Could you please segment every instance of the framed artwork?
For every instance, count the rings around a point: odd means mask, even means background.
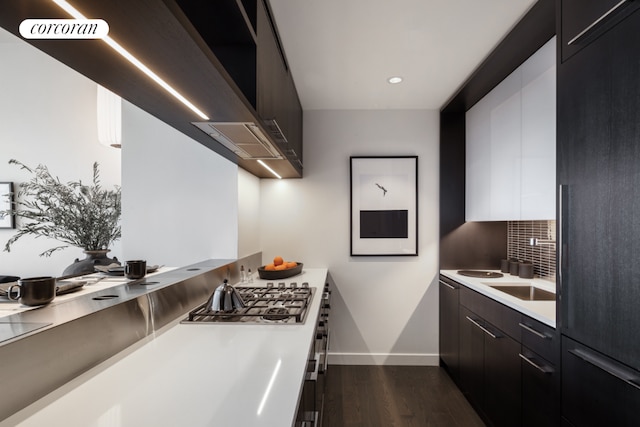
[[[351,239],[350,250],[351,256],[418,256],[417,234],[418,222],[417,185],[418,179],[417,156],[397,156],[389,157],[373,156],[361,157],[351,156],[350,160],[351,228]]]
[[[11,229],[15,228],[15,220],[14,215],[11,214],[12,210],[13,192],[13,182],[0,182],[0,229]]]

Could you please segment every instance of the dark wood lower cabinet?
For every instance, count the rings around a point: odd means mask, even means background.
[[[572,425],[583,427],[598,426],[611,426],[622,427],[640,426],[640,373],[602,354],[567,337],[562,336],[562,396],[563,416]]]
[[[452,377],[469,401],[488,425],[498,427],[506,426],[553,427],[561,425],[560,386],[560,339],[555,329],[537,321],[446,277],[441,277],[440,288],[441,334],[448,334],[444,342],[456,342],[458,347],[446,346],[447,354],[441,354],[441,359],[457,361],[457,377]],[[457,335],[452,337],[451,316],[457,313]],[[458,348],[458,354],[451,355],[452,348]]]
[[[560,425],[560,383],[561,377],[559,368],[524,346],[521,353],[522,397],[522,427],[554,427]]]
[[[463,306],[460,306],[460,384],[463,391],[489,424],[498,427],[520,425],[521,409],[520,344],[516,341]]]
[[[459,296],[458,286],[455,282],[441,276],[439,283],[439,303],[441,308],[439,313],[440,331],[439,335],[440,357],[441,364],[447,371],[454,381],[457,382],[459,377]]]
[[[459,339],[460,343],[459,364],[459,384],[461,389],[467,398],[476,408],[481,409],[484,403],[482,399],[484,395],[484,333],[470,321],[477,317],[464,306],[459,306]]]
[[[486,331],[485,336],[484,361],[485,411],[487,416],[493,425],[498,427],[517,426],[521,424],[521,360],[519,356],[521,347],[520,343],[511,338],[498,329],[489,324],[485,324]]]

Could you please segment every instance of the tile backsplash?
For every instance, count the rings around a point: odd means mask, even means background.
[[[546,280],[555,281],[556,275],[556,220],[538,220],[534,221],[507,221],[507,258],[516,258],[521,261],[531,261],[534,265],[534,275]],[[533,237],[541,241],[537,246],[533,246],[529,243]]]

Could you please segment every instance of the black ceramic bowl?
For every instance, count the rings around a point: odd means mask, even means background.
[[[269,271],[264,269],[264,266],[258,267],[258,272],[260,279],[269,280],[276,280],[288,278],[299,274],[302,272],[303,264],[298,262],[296,267],[288,269],[276,271]]]

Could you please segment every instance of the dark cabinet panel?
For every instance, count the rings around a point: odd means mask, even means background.
[[[257,111],[279,147],[293,165],[302,168],[302,110],[294,83],[268,5],[264,0],[258,0],[257,5]]]
[[[638,3],[631,0],[561,0],[560,4],[562,17],[559,31],[562,56],[563,61],[579,51],[617,24],[629,14],[638,8]]]
[[[464,306],[460,306],[460,386],[467,397],[493,426],[516,426],[520,424],[521,418],[521,383],[519,350],[520,344]]]
[[[439,339],[440,359],[454,381],[458,383],[459,358],[459,284],[440,275],[439,290]]]
[[[285,98],[287,74],[286,66],[277,42],[276,37],[269,18],[266,6],[262,0],[258,0],[257,28],[258,40],[258,48],[257,55],[258,59],[257,70],[258,101],[257,110],[263,119],[269,120],[285,116]]]
[[[511,338],[492,325],[485,323],[484,328],[486,328],[484,354],[484,393],[485,399],[484,406],[486,415],[494,426],[512,427],[520,425],[521,419],[521,360],[519,356],[521,347],[520,343]]]
[[[560,361],[560,337],[556,330],[545,324],[543,324],[527,316],[522,316],[522,320],[519,325],[522,331],[521,338],[521,342],[523,346],[528,348],[535,352],[553,364],[559,365]]]
[[[473,319],[480,319],[466,308],[460,305],[459,316],[460,339],[459,368],[459,380],[461,389],[471,403],[478,409],[482,410],[484,403],[484,332],[473,323]]]
[[[558,367],[527,348],[523,346],[521,354],[522,392],[522,427],[538,427],[543,426],[548,427],[559,426],[561,422],[560,413],[560,386],[561,376]]]
[[[460,304],[465,306],[491,324],[495,325],[505,333],[520,342],[521,329],[519,325],[522,315],[518,312],[481,294],[463,286],[460,289]]]
[[[202,39],[208,46],[252,106],[256,108],[256,51],[255,28],[255,10],[247,9],[243,6],[255,7],[255,2],[247,1],[241,4],[234,0],[220,0],[213,2],[205,2],[182,0],[176,0],[176,2],[188,18]]]
[[[560,293],[562,333],[635,368],[640,370],[640,340],[631,338],[640,326],[640,280],[635,261],[640,255],[640,103],[640,12],[635,12],[594,41],[558,68],[558,180],[562,191],[560,230],[562,240]]]
[[[292,163],[298,162],[299,166],[302,167],[303,159],[303,148],[302,144],[303,138],[303,113],[297,91],[293,80],[290,74],[286,82],[286,103],[287,107],[285,112],[286,116],[285,122],[287,127],[286,128],[287,145],[284,149],[285,153],[289,158]]]
[[[640,425],[640,381],[640,373],[566,337],[562,337],[562,395],[563,417],[576,426],[614,426],[619,427]]]

